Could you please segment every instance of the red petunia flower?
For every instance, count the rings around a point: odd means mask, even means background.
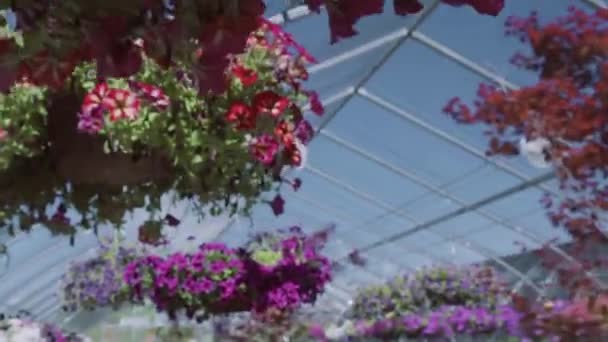
[[[141,94],[143,98],[149,102],[153,106],[159,109],[165,109],[169,106],[170,102],[169,98],[162,89],[156,86],[141,82],[136,82],[130,81],[129,85],[132,90]]]
[[[135,93],[128,90],[120,89],[111,89],[107,97],[103,101],[104,106],[109,112],[110,120],[115,121],[122,119],[128,119],[133,120],[137,118],[140,106],[140,102]]]
[[[239,80],[245,87],[253,85],[258,79],[258,76],[256,72],[241,65],[235,65],[231,70],[233,75],[239,79]]]
[[[283,151],[284,156],[287,161],[288,161],[290,165],[298,167],[303,165],[303,157],[302,153],[296,143],[291,145],[287,145]]]
[[[295,137],[294,134],[294,126],[292,123],[285,121],[281,121],[275,128],[274,132],[276,136],[280,139],[283,144],[288,145],[292,145],[294,142]]]
[[[225,92],[228,87],[228,82],[226,76],[226,70],[229,64],[229,60],[225,57],[217,58],[207,54],[203,54],[194,66],[194,74],[197,80],[197,84],[199,89],[199,93],[205,95],[209,93],[218,94]]]
[[[355,24],[363,17],[383,13],[384,0],[371,0],[361,1],[337,0],[332,2],[330,6],[327,7],[331,37],[331,43],[333,44],[344,38],[348,38],[357,34],[357,32],[354,28]]]
[[[319,98],[318,93],[314,91],[306,92],[309,97],[310,105],[311,110],[316,114],[320,116],[324,114],[325,109]]]
[[[402,15],[414,14],[419,12],[425,7],[417,0],[394,0],[394,8],[395,14],[404,16]]]
[[[468,5],[474,8],[478,13],[487,15],[496,16],[503,10],[504,6],[504,0],[443,0],[443,2],[449,5],[454,6],[459,6]]]
[[[254,140],[250,147],[251,154],[254,158],[261,163],[266,166],[272,165],[279,150],[279,143],[275,138],[268,134],[264,134]]]
[[[295,132],[296,137],[302,142],[302,144],[306,145],[311,141],[313,137],[315,132],[314,129],[310,123],[306,120],[301,120],[299,124],[297,126]]]
[[[256,94],[253,100],[253,106],[258,114],[268,114],[276,118],[280,116],[289,106],[290,102],[288,98],[280,96],[280,95],[272,91],[268,90]]]
[[[28,75],[28,79],[34,84],[38,85],[47,86],[53,89],[59,88],[63,86],[66,80],[72,73],[76,65],[76,61],[70,56],[64,58],[60,58],[53,56],[47,51],[42,51],[27,61],[20,67],[23,74]]]
[[[212,20],[206,23],[198,38],[200,43],[208,55],[214,59],[223,59],[230,54],[237,54],[241,53],[245,50],[248,38],[251,32],[257,29],[258,25],[257,18],[263,15],[265,10],[265,5],[263,1],[259,0],[244,0],[238,2],[238,12],[235,17],[223,16],[217,16]]]
[[[97,84],[95,88],[86,95],[85,95],[81,109],[83,114],[90,113],[99,108],[102,108],[104,99],[107,97],[110,90],[108,86],[105,82]]]
[[[227,112],[225,114],[225,120],[232,123],[236,123],[236,127],[241,130],[254,129],[256,126],[256,116],[253,110],[248,105],[243,102],[239,101],[234,101],[231,105]]]

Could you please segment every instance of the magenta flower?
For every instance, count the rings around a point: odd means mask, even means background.
[[[110,89],[106,83],[102,82],[97,84],[95,88],[87,94],[85,95],[81,109],[82,114],[87,114],[92,112],[96,109],[104,109],[104,99],[108,96]]]
[[[215,261],[211,263],[210,271],[215,274],[218,274],[223,272],[227,267],[226,263],[225,262],[220,260],[221,261]]]
[[[324,114],[324,107],[319,98],[318,93],[314,92],[314,91],[306,92],[309,97],[310,105],[311,110],[316,114],[320,116]]]
[[[301,144],[307,145],[312,139],[314,135],[314,130],[311,124],[306,120],[303,120],[297,125],[296,130],[296,137],[303,143]]]
[[[83,112],[78,114],[79,121],[78,122],[78,130],[85,133],[92,134],[96,134],[100,132],[103,128],[105,123],[104,121],[103,112],[100,107],[95,107],[92,111],[88,112]]]
[[[215,287],[215,283],[211,280],[207,278],[204,278],[198,282],[198,286],[201,291],[206,294],[208,294],[214,291]]]
[[[136,119],[140,108],[140,102],[136,94],[129,90],[119,89],[111,89],[108,94],[103,100],[103,105],[109,112],[110,120],[115,121],[122,119],[127,119],[132,120]]]
[[[272,91],[264,91],[255,95],[253,102],[253,107],[258,114],[267,114],[275,118],[279,117],[290,105],[289,99],[278,94]]]
[[[272,165],[279,150],[279,143],[272,135],[265,134],[254,140],[250,147],[251,154],[254,158],[261,163],[266,166]]]
[[[284,213],[284,208],[285,202],[281,195],[277,194],[275,197],[269,204],[275,216],[279,216]]]

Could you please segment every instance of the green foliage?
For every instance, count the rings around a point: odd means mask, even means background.
[[[47,147],[43,144],[46,140],[46,89],[21,84],[13,87],[8,94],[0,94],[0,129],[6,130],[6,137],[0,140],[0,172],[8,169],[14,159],[20,157],[31,158],[41,153]]]

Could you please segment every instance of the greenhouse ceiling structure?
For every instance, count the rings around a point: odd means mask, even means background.
[[[535,83],[535,76],[509,64],[510,57],[525,46],[513,38],[504,37],[505,18],[514,15],[524,16],[536,10],[543,20],[563,15],[572,3],[590,11],[608,6],[604,0],[509,0],[498,18],[477,15],[472,8],[445,6],[438,1],[424,0],[425,10],[415,15],[400,18],[387,9],[384,14],[366,17],[357,24],[358,36],[330,45],[326,13],[311,13],[306,6],[274,0],[268,3],[267,17],[290,32],[319,61],[309,68],[310,77],[305,87],[317,91],[325,108],[325,116],[307,115],[317,133],[308,147],[303,166],[291,173],[302,180],[303,186],[297,191],[284,191],[285,213],[276,218],[268,205],[257,205],[251,218],[222,216],[198,221],[191,213],[190,207],[177,203],[173,211],[183,221],[172,237],[172,245],[178,248],[192,243],[190,236],[196,236],[196,242],[219,241],[234,245],[244,242],[251,231],[298,225],[309,232],[335,224],[335,230],[325,249],[331,260],[345,264],[327,288],[322,299],[335,312],[344,311],[358,288],[390,278],[396,274],[432,265],[463,265],[486,262],[501,270],[515,290],[544,297],[546,284],[556,275],[544,271],[535,257],[517,258],[520,254],[547,246],[567,263],[578,264],[578,259],[562,248],[571,241],[568,234],[553,227],[540,200],[545,192],[559,193],[559,186],[552,168],[535,167],[523,156],[508,158],[486,156],[488,141],[482,127],[461,125],[443,112],[443,107],[454,96],[472,103],[480,83],[489,82],[508,90]],[[98,238],[90,231],[78,232],[74,238],[55,236],[42,228],[9,236],[2,230],[0,240],[7,251],[0,267],[0,307],[3,311],[26,310],[35,318],[72,326],[83,324],[82,317],[63,313],[56,284],[69,262],[86,257],[97,244]],[[135,239],[144,214],[137,212],[130,219],[126,231],[129,239]],[[348,264],[349,256],[354,249],[366,258],[365,267]],[[105,316],[99,314],[86,317],[89,325]],[[604,288],[602,276],[592,275]]]

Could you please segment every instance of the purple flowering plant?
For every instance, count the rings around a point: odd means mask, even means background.
[[[318,325],[310,326],[309,333],[310,337],[320,341],[336,340],[341,341],[397,340],[401,338],[431,340],[458,340],[458,337],[476,338],[480,341],[488,340],[492,336],[501,336],[506,338],[517,335],[519,331],[518,324],[521,316],[513,307],[506,305],[501,305],[493,309],[483,306],[445,305],[425,313],[411,313],[398,317],[373,320],[360,320],[350,324],[341,336],[332,336],[329,331]]]
[[[245,263],[248,275],[247,284],[254,297],[254,311],[259,312],[275,311],[282,312],[289,312],[295,310],[305,303],[314,303],[326,284],[331,280],[331,262],[320,253],[332,228],[322,230],[310,235],[305,234],[300,227],[295,226],[285,230],[279,230],[259,233],[251,237],[244,249],[247,256]]]
[[[309,236],[303,233],[300,228],[295,227],[288,230],[256,235],[242,248],[234,249],[220,243],[209,243],[201,245],[193,254],[175,253],[165,257],[154,255],[148,255],[132,262],[125,268],[124,279],[130,290],[132,300],[137,304],[149,299],[161,311],[167,313],[171,319],[177,319],[179,313],[185,313],[186,317],[202,320],[213,314],[219,314],[235,312],[278,313],[277,317],[287,312],[291,312],[305,303],[313,303],[324,288],[325,284],[331,280],[331,266],[329,260],[319,253],[328,235],[328,231],[321,231]]]
[[[228,312],[235,310],[234,306],[243,303],[242,299],[245,293],[244,274],[244,265],[236,250],[219,243],[207,243],[202,245],[195,252],[186,254],[178,252],[165,257],[150,255],[134,261],[127,266],[124,273],[124,279],[131,289],[132,293],[132,299],[136,302],[140,302],[146,299],[150,300],[158,310],[167,313],[171,319],[176,319],[179,312],[185,313],[188,318],[195,318],[200,320],[210,314]]]
[[[91,310],[102,307],[109,307],[116,308],[129,300],[129,289],[123,278],[124,269],[129,263],[142,255],[140,250],[121,246],[116,243],[112,245],[103,242],[97,251],[97,255],[83,261],[71,263],[62,278],[60,289],[64,311]]]
[[[501,304],[508,302],[508,292],[493,269],[485,266],[447,267],[442,266],[420,270],[416,272],[397,277],[384,284],[362,289],[354,299],[347,316],[353,319],[374,320],[398,317],[408,314],[429,312],[445,305],[481,306],[492,309]]]

